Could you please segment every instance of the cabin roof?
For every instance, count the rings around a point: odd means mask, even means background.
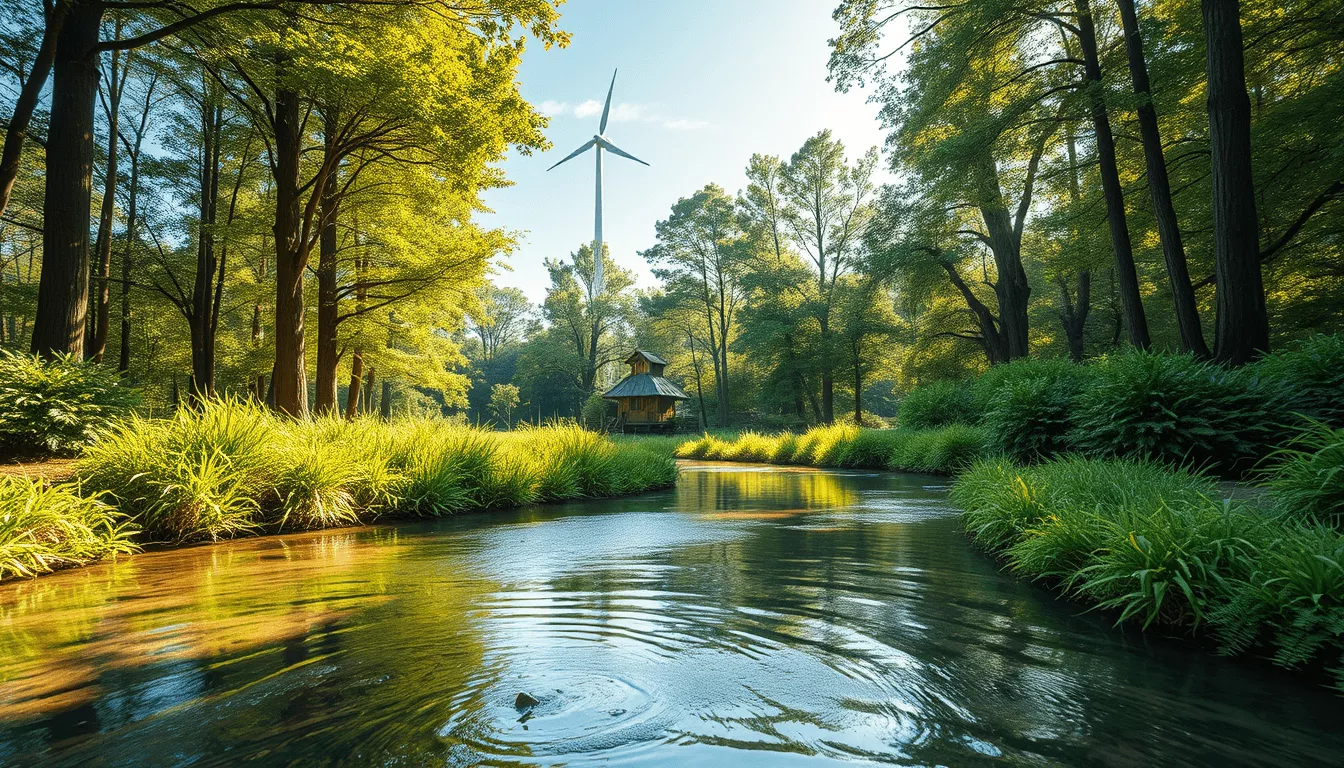
[[[683,400],[691,399],[686,393],[674,384],[665,378],[648,374],[637,374],[626,377],[603,395],[604,399],[618,399],[630,397],[653,396],[660,396]]]
[[[667,361],[657,355],[637,348],[625,361],[628,365],[641,356],[650,363],[658,365],[667,365]]]

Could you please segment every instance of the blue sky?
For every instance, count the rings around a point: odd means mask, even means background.
[[[655,283],[639,253],[654,243],[654,222],[666,217],[673,203],[713,181],[733,193],[745,186],[744,168],[753,151],[787,157],[815,132],[829,127],[855,157],[883,140],[876,109],[861,91],[839,94],[826,81],[827,41],[835,32],[832,0],[571,0],[561,8],[563,28],[573,35],[569,48],[544,50],[534,45],[526,52],[519,76],[523,96],[553,117],[546,133],[554,149],[528,157],[511,154],[503,166],[515,186],[488,192],[485,202],[496,212],[482,216],[482,223],[519,232],[522,246],[506,261],[513,268],[496,276],[498,284],[522,288],[534,302],[543,299],[548,281],[542,262],[547,257],[565,257],[593,237],[593,160],[590,152],[548,173],[546,169],[597,133],[602,100],[614,68],[619,68],[607,138],[652,166],[605,156],[605,239],[616,261],[637,271],[641,288]]]

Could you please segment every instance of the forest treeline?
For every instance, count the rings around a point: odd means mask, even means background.
[[[746,167],[747,186],[734,196],[712,183],[680,200],[656,227],[657,245],[644,253],[663,285],[622,304],[616,287],[594,305],[613,315],[629,310],[630,343],[589,343],[591,327],[556,320],[578,314],[577,295],[557,282],[545,306],[544,340],[517,348],[524,397],[543,398],[556,387],[545,372],[569,371],[572,392],[591,392],[579,357],[601,366],[637,341],[668,356],[705,424],[815,422],[893,414],[895,397],[921,381],[965,378],[988,366],[1030,356],[1088,358],[1132,348],[1182,352],[1235,367],[1314,332],[1337,333],[1344,304],[1343,211],[1344,3],[1059,1],[1053,2],[856,0],[838,6],[829,75],[839,89],[863,86],[877,103],[888,137],[883,152],[849,152],[826,131],[811,138],[791,157],[753,156]],[[878,187],[873,176],[884,162],[895,182]]]
[[[660,285],[636,290],[634,274],[606,252],[604,292],[592,295],[592,247],[547,261],[551,284],[541,305],[491,281],[490,262],[513,246],[506,233],[473,224],[481,190],[506,182],[494,166],[506,148],[545,149],[544,120],[515,90],[524,34],[545,44],[565,44],[554,6],[542,0],[282,2],[20,2],[4,9],[6,135],[0,239],[0,328],[5,346],[107,360],[159,400],[186,393],[244,392],[294,414],[313,410],[461,412],[505,421],[604,415],[599,393],[623,373],[620,361],[637,345],[669,358],[669,372],[693,398],[682,412],[696,426],[834,421],[893,415],[898,397],[919,382],[966,378],[992,365],[1030,356],[1086,359],[1130,348],[1176,351],[1239,366],[1300,337],[1340,331],[1344,296],[1344,135],[1344,2],[1062,0],[1058,2],[846,0],[836,8],[829,75],[838,89],[863,88],[880,106],[886,146],[848,149],[826,130],[806,139],[792,155],[744,157],[746,183],[736,192],[710,182],[673,205],[644,253]]]
[[[508,147],[524,153],[546,148],[545,119],[518,94],[516,74],[526,39],[565,45],[554,4],[545,0],[455,0],[217,1],[19,0],[0,11],[6,100],[4,153],[0,165],[1,342],[45,356],[78,355],[113,366],[151,393],[208,398],[222,391],[248,392],[290,414],[366,408],[378,378],[449,391],[461,353],[448,332],[460,326],[495,259],[513,246],[506,233],[475,224],[481,191],[507,183],[497,166]]]

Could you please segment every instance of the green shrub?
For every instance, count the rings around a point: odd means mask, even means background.
[[[139,548],[129,539],[134,530],[121,514],[99,500],[82,496],[74,488],[63,486],[52,487],[41,480],[15,476],[0,476],[0,579],[18,576],[33,576],[60,568],[84,564],[109,556],[133,552]]]
[[[1261,388],[1253,387],[1247,373],[1196,360],[1191,355],[1133,352],[1107,357],[1095,364],[1088,385],[1079,393],[1072,443],[1093,456],[1150,458],[1172,464],[1191,464],[1234,474],[1259,456],[1275,434],[1271,416],[1273,408]]]
[[[1321,522],[1336,527],[1344,527],[1344,429],[1336,429],[1320,423],[1314,424],[1286,447],[1271,455],[1269,468],[1262,470],[1263,483],[1273,495],[1279,508],[1296,519]]]
[[[933,429],[955,424],[973,423],[976,419],[975,404],[971,389],[962,384],[946,381],[940,381],[918,386],[902,399],[899,406],[897,421],[899,426],[906,429]]]
[[[996,366],[977,381],[973,390],[981,415],[981,425],[985,427],[994,448],[1022,461],[1034,461],[1053,457],[1068,449],[1079,396],[1089,383],[1090,368],[1062,359],[1027,359]]]
[[[91,362],[83,362],[73,355],[60,357],[48,362],[36,356],[22,355],[0,350],[0,454],[12,455],[71,454],[92,441],[97,431],[129,411],[138,401],[137,392],[121,383],[113,370]]]
[[[1291,343],[1285,350],[1267,356],[1251,367],[1262,379],[1266,387],[1285,394],[1286,400],[1282,407],[1289,413],[1295,413],[1336,428],[1344,428],[1344,335],[1318,335]]]
[[[1329,665],[1338,664],[1344,643],[1344,535],[1321,524],[1300,525],[1287,514],[1276,515],[1247,501],[1221,501],[1215,485],[1204,477],[1149,461],[1071,457],[1022,468],[1002,459],[981,461],[956,479],[951,496],[964,509],[963,522],[975,541],[1005,558],[1008,566],[1028,577],[1049,579],[1076,597],[1116,612],[1118,622],[1209,627],[1224,653],[1242,653],[1267,644],[1276,662],[1293,668],[1322,658]]]

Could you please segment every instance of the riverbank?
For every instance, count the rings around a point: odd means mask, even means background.
[[[840,424],[814,427],[801,434],[786,432],[767,434],[747,431],[730,438],[708,434],[685,441],[676,448],[677,458],[766,463],[826,468],[855,468],[939,474],[950,474],[988,453],[986,432],[978,427],[960,424],[930,429],[872,429]]]
[[[36,575],[136,550],[144,543],[179,544],[256,534],[347,526],[394,518],[439,516],[579,498],[619,496],[672,485],[677,475],[674,459],[666,452],[631,444],[617,446],[605,437],[574,426],[550,426],[497,433],[437,420],[289,420],[251,404],[225,402],[185,411],[168,420],[132,417],[103,432],[75,463],[71,480],[56,484],[32,477],[0,477],[0,578]]]
[[[1338,691],[1344,692],[1344,536],[1330,521],[1319,518],[1302,498],[1301,489],[1284,468],[1295,464],[1290,456],[1266,480],[1265,492],[1226,499],[1212,478],[1148,461],[1065,458],[1024,467],[1001,458],[980,461],[957,477],[951,489],[952,500],[962,508],[965,528],[976,543],[1002,560],[1017,575],[1046,584],[1076,600],[1117,614],[1116,623],[1131,621],[1148,628],[1210,636],[1224,655],[1259,654],[1288,669],[1311,667],[1331,671]]]

